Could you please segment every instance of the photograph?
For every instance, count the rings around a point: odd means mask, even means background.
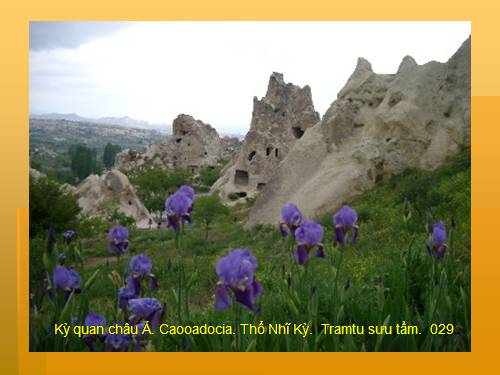
[[[471,352],[471,21],[29,21],[29,63],[29,275],[26,303],[30,352]]]

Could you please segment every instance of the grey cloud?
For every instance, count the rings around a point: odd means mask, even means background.
[[[135,22],[96,22],[92,21],[86,22],[60,22],[30,21],[30,36],[29,41],[31,50],[46,50],[60,48],[72,49],[77,47],[84,43],[93,39],[105,36],[112,34],[121,29],[131,25]]]

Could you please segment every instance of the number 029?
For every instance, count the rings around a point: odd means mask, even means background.
[[[431,324],[430,327],[430,333],[434,335],[442,335],[446,334],[450,335],[453,334],[454,330],[454,325],[452,324],[447,324],[441,323],[439,324]]]

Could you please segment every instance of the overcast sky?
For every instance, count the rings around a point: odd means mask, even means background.
[[[315,108],[322,115],[333,101],[354,69],[358,56],[370,60],[376,73],[395,73],[404,55],[412,55],[419,64],[434,60],[445,62],[470,34],[470,22],[31,22],[30,27],[30,112],[36,114],[55,112],[74,113],[88,117],[127,116],[155,123],[170,123],[180,113],[186,113],[212,125],[221,132],[243,134],[248,130],[251,117],[253,96],[265,96],[269,75],[274,71],[283,73],[286,82],[311,86]]]

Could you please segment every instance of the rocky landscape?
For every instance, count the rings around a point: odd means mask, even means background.
[[[29,201],[29,352],[371,352],[471,352],[471,211],[470,96],[471,42],[469,37],[448,61],[419,64],[411,56],[404,57],[393,74],[377,74],[367,60],[360,57],[347,81],[322,117],[314,107],[311,88],[286,82],[282,73],[272,72],[263,98],[254,97],[250,128],[242,142],[238,138],[222,137],[211,125],[184,113],[173,120],[171,137],[127,128],[50,119],[30,121],[31,152],[42,147],[53,153],[30,163]],[[235,91],[219,86],[215,100],[224,106],[221,113],[237,112]],[[217,80],[234,79],[234,74],[214,75]],[[201,89],[202,105],[214,110]],[[329,80],[335,73],[336,60],[330,73],[319,77]],[[318,56],[314,55],[307,69],[315,69]],[[170,107],[180,102],[158,99]],[[193,76],[191,82],[200,85],[204,81]],[[338,57],[344,52],[332,44]]]
[[[250,128],[243,142],[242,149],[235,161],[223,170],[221,178],[212,186],[212,191],[216,191],[228,202],[237,198],[253,197],[264,188],[275,173],[277,168],[297,141],[303,136],[307,129],[319,122],[319,115],[314,108],[310,87],[306,86],[302,88],[285,82],[282,74],[274,72],[270,77],[266,95],[261,99],[254,97],[252,118]]]
[[[118,212],[135,220],[138,227],[146,227],[150,214],[136,194],[135,188],[130,183],[126,175],[115,169],[100,175],[91,175],[79,183],[76,187],[69,184],[61,184],[59,189],[66,193],[70,193],[76,196],[79,207],[80,206],[82,214],[92,217],[109,217],[115,210]],[[30,168],[30,178],[37,179],[47,176],[42,173],[34,169]]]
[[[139,227],[145,227],[149,218],[149,213],[137,195],[126,174],[137,173],[144,169],[157,168],[164,170],[187,169],[195,176],[202,167],[211,168],[231,159],[240,152],[241,142],[237,137],[221,137],[213,127],[183,113],[173,121],[173,135],[164,142],[160,141],[166,138],[155,131],[134,129],[122,127],[81,123],[65,120],[41,119],[32,119],[30,123],[30,135],[32,142],[32,160],[43,149],[51,150],[52,157],[57,158],[61,154],[66,141],[83,142],[97,147],[109,140],[134,146],[116,155],[115,166],[112,170],[105,170],[101,175],[93,174],[87,177],[76,186],[65,183],[60,186],[63,191],[75,194],[83,214],[93,217],[97,216],[108,217],[114,210],[134,219]],[[32,168],[29,175],[34,178],[47,177],[42,173]],[[146,143],[147,147],[137,149],[137,146]],[[50,148],[51,143],[57,144],[59,148]],[[45,140],[39,142],[39,137]],[[54,134],[60,126],[59,132]]]
[[[126,174],[145,168],[158,168],[168,170],[179,168],[187,168],[194,174],[203,166],[213,167],[224,160],[230,159],[239,152],[240,142],[237,138],[227,137],[221,138],[217,132],[212,126],[185,114],[180,114],[173,122],[173,133],[171,138],[165,142],[153,144],[142,151],[127,149],[116,155],[115,168]]]
[[[446,63],[430,62],[420,66],[409,56],[404,58],[396,74],[375,74],[369,62],[360,58],[355,70],[319,123],[306,131],[303,136],[295,142],[278,167],[273,170],[273,177],[259,195],[251,211],[247,227],[259,223],[277,223],[280,219],[280,210],[287,202],[299,205],[306,216],[314,217],[332,211],[361,193],[373,187],[376,182],[388,175],[397,174],[408,168],[431,170],[440,165],[462,147],[470,145],[470,90],[471,44],[470,37]],[[270,138],[264,138],[259,142],[263,147]],[[282,126],[283,133],[288,129]],[[247,155],[241,154],[239,160]]]
[[[352,75],[322,118],[314,109],[310,86],[299,87],[285,82],[282,74],[274,72],[270,77],[266,94],[262,99],[254,98],[250,129],[242,144],[237,138],[221,137],[212,126],[185,114],[180,114],[173,122],[171,138],[161,141],[151,139],[152,134],[140,133],[132,129],[112,128],[111,137],[130,136],[130,131],[138,137],[137,142],[150,142],[142,151],[131,147],[116,155],[115,169],[100,176],[93,175],[81,182],[75,190],[84,212],[93,215],[99,215],[112,205],[141,223],[149,214],[135,194],[127,176],[142,170],[156,168],[167,170],[186,168],[195,176],[202,167],[214,167],[225,161],[229,162],[211,189],[229,204],[250,198],[258,197],[249,214],[248,227],[260,223],[276,224],[279,220],[281,207],[288,203],[299,205],[306,216],[315,217],[333,210],[374,186],[376,182],[389,175],[397,174],[408,168],[432,170],[470,143],[470,37],[446,63],[430,62],[419,66],[410,55],[404,58],[395,74],[376,74],[367,60],[360,58]],[[32,120],[30,138],[35,141],[40,131],[54,131],[46,120]],[[79,125],[65,120],[56,129],[61,129],[59,137],[65,137],[64,129]]]

